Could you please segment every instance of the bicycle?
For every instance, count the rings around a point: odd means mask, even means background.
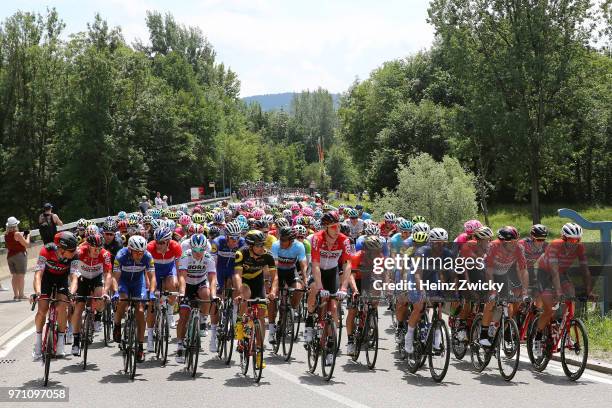
[[[471,328],[476,317],[482,314],[484,303],[480,302],[479,303],[467,301],[462,306],[470,305],[471,309],[470,313],[465,323],[465,327],[461,327],[464,325],[460,325],[458,316],[449,316],[448,325],[451,330],[451,345],[454,356],[458,360],[462,360],[467,352],[471,339]],[[461,330],[465,331],[465,338],[459,338],[458,334]]]
[[[85,312],[82,318],[80,334],[80,341],[79,356],[83,355],[83,369],[87,369],[87,357],[89,344],[93,343],[94,329],[94,311],[92,308],[92,300],[102,300],[102,297],[86,296],[76,296],[75,300],[85,300]]]
[[[313,374],[316,369],[319,356],[321,357],[321,368],[324,379],[328,381],[332,378],[339,346],[339,343],[335,320],[327,306],[331,299],[336,299],[336,295],[332,294],[328,296],[329,300],[322,301],[319,292],[316,297],[316,304],[315,311],[312,316],[315,322],[312,341],[304,344],[308,355],[308,360],[309,372]],[[326,369],[326,359],[329,354],[333,356],[331,364]],[[322,308],[326,311],[321,313]]]
[[[249,358],[252,358],[253,381],[258,384],[262,376],[264,347],[263,346],[263,334],[259,318],[257,316],[257,311],[260,305],[266,305],[268,300],[258,298],[247,300],[247,310],[242,318],[242,322],[244,334],[243,338],[238,339],[237,350],[240,354],[240,365],[242,374],[246,376],[249,368]]]
[[[55,357],[57,349],[57,341],[59,326],[57,319],[56,303],[63,303],[70,304],[70,301],[63,300],[55,298],[57,287],[53,286],[51,294],[47,299],[49,303],[48,318],[44,331],[44,334],[42,340],[42,351],[44,370],[44,375],[43,379],[45,388],[48,384],[51,358]],[[33,311],[38,301],[41,301],[39,296],[32,304],[31,310]]]
[[[422,367],[427,359],[431,376],[435,382],[441,382],[444,378],[448,370],[450,359],[450,341],[447,327],[445,321],[440,318],[439,303],[434,302],[431,306],[427,305],[421,314],[421,319],[414,330],[413,347],[414,352],[409,354],[404,351],[409,371],[414,374],[418,369]],[[441,357],[443,364],[439,369],[434,362],[436,357]],[[433,311],[430,323],[427,310],[430,306]],[[435,336],[438,332],[440,337],[439,344]]]
[[[187,325],[186,336],[184,342],[184,346],[186,370],[191,373],[191,377],[195,377],[197,370],[197,366],[199,355],[201,348],[200,325],[200,305],[204,303],[213,303],[217,301],[213,300],[189,299],[188,302],[191,309],[189,319]]]
[[[473,322],[470,333],[470,348],[472,364],[477,372],[482,372],[489,363],[491,358],[494,353],[498,361],[498,365],[502,378],[507,381],[512,380],[518,368],[520,356],[520,340],[518,327],[514,319],[509,317],[509,303],[516,302],[520,300],[504,300],[497,298],[495,302],[495,308],[503,308],[499,325],[495,324],[495,330],[492,346],[486,347],[479,343],[482,323],[482,315],[478,316]],[[504,367],[507,362],[510,367]]]
[[[169,307],[167,296],[178,296],[179,292],[175,292],[160,290],[162,291],[158,291],[159,296],[156,299],[154,305],[155,320],[154,331],[155,346],[154,348],[156,357],[159,361],[161,359],[162,366],[165,366],[167,362],[170,326],[169,325],[168,315],[169,311],[172,312],[172,308]]]
[[[102,313],[102,321],[103,325],[104,343],[107,347],[112,340],[113,326],[114,318],[115,304],[111,302],[106,302],[104,309]]]
[[[134,298],[129,298],[121,299],[120,297],[119,301],[125,301],[130,303],[127,311],[121,343],[119,346],[122,352],[124,372],[130,379],[134,379],[136,371],[137,353],[137,325],[135,316],[138,303],[144,303],[148,301],[148,299]]]
[[[532,365],[536,371],[541,372],[545,369],[554,353],[560,352],[561,362],[565,374],[570,380],[575,381],[579,379],[583,373],[586,367],[588,356],[588,335],[584,324],[580,319],[575,317],[575,308],[574,304],[570,298],[563,297],[558,304],[559,306],[562,300],[565,306],[561,320],[553,320],[547,323],[542,333],[542,337],[541,342],[543,346],[542,355],[537,359],[534,353],[534,343],[537,330],[532,330],[527,339],[527,348],[530,359],[533,358]],[[578,297],[576,300],[587,302],[590,299],[586,297]],[[534,320],[533,327],[537,327],[540,316]],[[577,370],[573,373],[569,366],[578,366]],[[577,360],[570,357],[577,356]],[[572,333],[576,337],[572,338]]]
[[[367,366],[370,369],[374,369],[376,362],[378,351],[378,313],[377,308],[373,305],[373,300],[380,300],[380,297],[373,297],[357,295],[358,301],[356,305],[357,312],[354,318],[354,342],[355,349],[351,357],[353,361],[358,361],[362,346],[365,350]]]
[[[224,291],[224,298],[221,302],[218,311],[220,326],[217,333],[217,352],[218,358],[224,361],[226,365],[230,365],[233,348],[234,335],[233,302],[233,287],[226,287]]]
[[[274,354],[278,354],[281,344],[285,361],[289,361],[292,353],[293,345],[297,337],[297,331],[299,328],[299,317],[297,323],[298,329],[294,326],[296,325],[294,311],[291,305],[291,299],[294,292],[299,291],[306,292],[302,289],[290,288],[285,287],[280,289],[279,297],[275,301],[277,304],[278,315],[279,314],[276,333],[276,341],[273,348]]]

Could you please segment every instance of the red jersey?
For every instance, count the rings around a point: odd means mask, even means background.
[[[340,262],[341,265],[350,260],[350,241],[344,234],[339,233],[334,243],[329,247],[325,237],[326,231],[323,230],[316,233],[312,237],[312,243],[311,252],[312,262],[319,262],[321,270],[335,269]]]
[[[40,270],[44,273],[49,273],[58,276],[67,275],[71,272],[74,272],[78,270],[78,256],[76,255],[71,259],[60,260],[57,255],[57,247],[53,244],[47,244],[40,251],[37,263],[36,270]]]
[[[388,223],[383,221],[379,223],[380,231],[381,231],[380,235],[384,237],[389,237],[396,233],[397,232],[397,228],[396,224],[392,223]]]
[[[535,245],[535,240],[529,237],[530,238],[520,239],[519,244],[524,254],[529,268],[533,268],[535,263],[544,252],[548,244],[546,243],[539,247]]]
[[[168,273],[175,269],[175,261],[178,261],[182,255],[181,245],[174,240],[170,240],[167,249],[164,253],[158,252],[155,241],[151,241],[147,246],[147,250],[152,256],[154,262],[156,273]]]
[[[481,257],[485,257],[486,253],[482,248],[478,246],[478,242],[475,240],[470,240],[458,246],[460,247],[459,253],[460,257],[464,258],[468,258],[475,259]]]
[[[587,265],[586,253],[584,244],[580,243],[567,245],[563,239],[555,239],[548,245],[544,253],[538,260],[539,268],[548,272],[552,272],[552,265],[557,264],[559,273],[563,273],[578,259],[580,265]]]
[[[502,275],[506,274],[514,263],[516,262],[519,269],[525,269],[527,264],[525,257],[520,245],[517,243],[512,246],[510,250],[506,250],[503,246],[503,242],[497,239],[490,243],[489,251],[486,257],[486,262],[487,268],[492,269],[494,275]]]
[[[109,252],[103,248],[99,253],[97,257],[93,258],[89,256],[89,244],[83,244],[78,249],[78,268],[76,272],[80,276],[82,276],[87,279],[92,279],[104,273],[108,273],[112,271],[111,256]]]

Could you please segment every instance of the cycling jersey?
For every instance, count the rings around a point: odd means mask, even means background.
[[[125,282],[136,281],[144,277],[144,271],[153,273],[155,269],[152,255],[146,250],[141,260],[137,262],[133,259],[128,248],[122,248],[118,253],[115,259],[112,272],[121,274],[119,280]]]
[[[73,258],[69,259],[59,259],[57,252],[57,245],[51,243],[44,246],[41,250],[38,257],[36,268],[37,271],[43,271],[43,276],[47,274],[67,277],[69,273],[76,273],[78,266],[78,255],[75,253]]]
[[[272,245],[271,254],[273,256],[274,260],[278,262],[278,269],[293,269],[296,267],[296,263],[302,261],[306,259],[305,252],[305,247],[301,242],[294,240],[290,247],[285,249],[281,248],[281,244],[280,241],[277,241]]]
[[[388,223],[384,221],[380,223],[379,224],[380,230],[380,234],[381,236],[386,238],[390,236],[391,236],[397,232],[397,228],[396,224],[392,223]]]
[[[196,260],[193,256],[192,250],[190,249],[184,252],[179,261],[179,271],[187,270],[186,283],[189,285],[198,285],[208,280],[208,274],[216,274],[216,265],[214,259],[210,254],[205,252],[200,260]]]
[[[426,244],[417,248],[414,253],[414,258],[421,258],[419,269],[421,272],[421,283],[434,283],[440,280],[442,276],[449,276],[453,271],[444,270],[444,265],[448,263],[448,260],[453,258],[453,254],[451,250],[445,247],[442,250],[441,254],[433,255],[433,249],[431,245]],[[422,287],[415,286],[415,290],[408,290],[409,300],[412,302],[418,302],[423,300],[423,290],[430,296],[436,297],[441,295],[443,291],[435,289],[430,289],[426,286]],[[415,274],[408,274],[410,282],[416,282]]]
[[[93,258],[89,256],[89,251],[90,247],[87,243],[78,248],[78,259],[77,264],[78,266],[75,271],[76,274],[86,279],[92,279],[102,275],[102,274],[111,272],[112,268],[110,253],[104,249],[101,249],[97,257]]]
[[[529,237],[519,241],[519,245],[521,246],[527,262],[528,268],[533,268],[535,263],[538,259],[544,252],[547,246],[548,246],[546,242],[540,246],[536,246],[535,242],[536,242],[533,238]]]
[[[316,262],[320,264],[320,270],[326,270],[335,269],[340,264],[350,261],[350,253],[351,251],[349,239],[343,234],[339,233],[336,239],[332,245],[328,246],[326,238],[326,231],[322,230],[314,234],[312,238],[312,262]]]
[[[364,249],[364,245],[365,239],[368,237],[365,235],[361,235],[356,241],[355,247],[355,251],[363,250]],[[383,245],[382,250],[383,256],[387,257],[390,256],[389,247],[387,239],[383,237],[379,237],[383,239]]]
[[[191,249],[190,237],[186,236],[185,237],[184,236],[180,242],[181,248],[181,249],[183,253],[190,249]],[[210,253],[211,249],[211,245],[210,241],[207,241],[207,245],[204,251]]]
[[[405,239],[402,239],[400,231],[391,237],[389,241],[390,245],[391,253],[395,254],[399,254],[404,252],[409,247],[413,246],[413,240],[411,236]]]
[[[365,221],[366,220],[371,219],[371,215],[369,213],[365,212],[364,211],[361,215],[361,219]]]
[[[181,245],[176,240],[170,240],[167,249],[164,253],[159,252],[155,241],[148,243],[147,249],[154,261],[156,278],[159,285],[163,279],[169,276],[176,276],[176,263],[182,255]]]
[[[519,269],[525,269],[527,265],[525,257],[520,245],[516,243],[508,250],[505,249],[503,242],[497,239],[490,243],[489,251],[486,257],[486,264],[487,268],[492,270],[494,275],[503,275],[507,273],[514,263],[516,263]]]
[[[463,232],[456,237],[454,241],[455,243],[459,243],[461,244],[465,243],[469,241],[469,237],[467,233]]]
[[[361,219],[356,219],[357,222],[354,225],[351,219],[346,223],[348,226],[350,230],[350,237],[353,241],[357,239],[362,233],[364,228],[364,221]]]
[[[537,262],[539,269],[549,272],[552,272],[552,265],[557,265],[559,273],[563,273],[578,259],[580,265],[588,265],[584,243],[570,244],[569,245],[562,239],[556,239],[551,241],[542,255]]]
[[[235,252],[235,264],[234,269],[237,273],[241,273],[242,282],[250,288],[252,298],[260,297],[261,298],[265,297],[263,268],[267,265],[269,270],[275,270],[275,262],[273,257],[267,252],[257,258],[246,245]]]
[[[116,236],[115,237],[111,242],[110,244],[105,243],[104,245],[104,249],[110,253],[111,257],[111,266],[114,261],[115,257],[118,252],[123,246],[120,240],[122,238]]]
[[[240,237],[235,248],[229,248],[229,242],[226,236],[220,236],[212,240],[210,253],[216,261],[216,265],[218,286],[222,288],[226,279],[231,277],[234,273],[235,259],[237,250],[245,245],[244,238]]]
[[[268,252],[271,251],[272,245],[278,240],[274,235],[268,234],[267,233],[266,239],[264,243],[264,246]]]

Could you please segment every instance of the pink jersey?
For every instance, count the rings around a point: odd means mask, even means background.
[[[454,242],[458,243],[463,244],[469,241],[469,237],[467,233],[466,234],[465,232],[460,234],[455,238]]]

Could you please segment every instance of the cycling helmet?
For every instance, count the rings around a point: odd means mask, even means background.
[[[422,244],[427,242],[429,235],[427,232],[423,231],[416,231],[418,232],[413,232],[412,237],[414,242],[418,244]]]
[[[473,235],[474,231],[483,226],[482,225],[481,222],[475,219],[471,219],[473,220],[466,221],[464,224],[464,232],[469,235]]]
[[[306,207],[304,208],[303,208],[302,212],[304,216],[310,216],[310,217],[314,215],[314,211],[310,207]]]
[[[289,222],[284,218],[277,218],[274,222],[277,228],[278,229],[279,229],[285,226],[289,226]]]
[[[167,227],[163,228],[161,228],[155,231],[154,235],[155,241],[160,242],[167,241],[171,239],[173,234],[173,230]]]
[[[245,216],[241,214],[236,217],[236,221],[241,222],[247,222],[247,217],[245,217]]]
[[[533,237],[537,239],[542,239],[547,237],[548,235],[548,229],[545,225],[541,224],[536,224],[534,225],[533,225],[530,232]]]
[[[315,220],[315,221],[311,223],[311,227],[316,230],[320,230],[321,228],[321,222],[319,220]]]
[[[324,213],[320,210],[316,210],[313,215],[317,220],[320,220],[322,218],[323,214]]]
[[[292,215],[292,214],[291,210],[283,210],[282,214],[284,218],[291,217]]]
[[[252,227],[256,229],[263,229],[268,227],[267,223],[259,219],[257,219],[252,223]]]
[[[208,231],[208,238],[212,240],[221,235],[221,231],[218,227],[213,225],[213,226],[210,227]]]
[[[147,224],[151,224],[151,222],[152,222],[154,218],[150,215],[145,215],[143,218],[143,223]]]
[[[345,235],[350,236],[351,232],[350,227],[349,225],[345,223],[341,223],[340,226],[340,232]]]
[[[118,226],[119,231],[123,232],[127,231],[128,224],[126,220],[122,220],[117,223],[117,228]]]
[[[205,218],[207,222],[212,222],[214,217],[213,218],[213,213],[211,212],[206,212],[205,214]]]
[[[359,214],[357,210],[353,209],[349,209],[347,212],[348,217],[351,218],[358,218],[359,216]]]
[[[99,231],[98,227],[94,224],[92,225],[87,226],[85,232],[85,237],[87,237],[91,235],[94,235],[99,233]]]
[[[364,230],[364,233],[369,236],[372,235],[380,235],[380,227],[375,223],[371,223],[367,225]]]
[[[492,239],[494,236],[493,232],[490,228],[486,226],[482,226],[474,231],[474,237],[478,240]]]
[[[279,238],[281,239],[285,239],[292,240],[296,238],[296,234],[293,228],[289,227],[290,226],[286,226],[279,229]]]
[[[217,212],[213,215],[213,219],[214,223],[219,224],[223,224],[225,220],[225,214],[222,212]]]
[[[364,241],[363,246],[364,244],[364,249],[371,251],[377,250],[381,250],[384,244],[384,241],[382,237],[376,236],[368,236]]]
[[[269,214],[264,214],[261,218],[261,220],[265,222],[269,225],[273,223],[274,219],[273,215]]]
[[[265,214],[264,211],[258,208],[256,208],[252,213],[252,217],[258,220]]]
[[[293,227],[294,231],[295,231],[296,237],[303,238],[307,236],[308,235],[308,231],[307,230],[304,226],[300,225],[297,225]]]
[[[300,225],[304,225],[304,220],[303,216],[297,216],[295,219],[295,224]]]
[[[384,215],[384,218],[385,222],[389,222],[394,223],[396,220],[396,216],[394,213],[390,212],[386,212]]]
[[[199,233],[191,236],[190,241],[190,245],[192,249],[202,249],[202,250],[206,249],[208,243],[207,239],[205,235],[201,233]]]
[[[420,223],[424,223],[426,222],[425,217],[424,217],[420,215],[416,215],[412,217],[412,222],[413,224]]]
[[[515,227],[511,226],[504,226],[498,230],[498,236],[499,240],[504,241],[510,241],[515,240],[519,238],[519,234]]]
[[[87,222],[84,218],[80,218],[77,222],[77,228],[82,229],[80,228],[85,228],[87,226]]]
[[[192,220],[190,216],[186,214],[184,214],[180,216],[179,220],[179,224],[182,226],[187,226],[192,223]]]
[[[175,221],[171,220],[167,220],[166,225],[171,231],[175,231],[176,227],[176,225]]]
[[[412,222],[404,219],[400,223],[399,221],[398,227],[400,231],[409,231],[409,233],[412,229]]]
[[[91,246],[100,248],[104,246],[104,241],[101,235],[97,233],[95,234],[89,235],[87,238],[87,243]]]
[[[103,232],[113,232],[113,233],[117,230],[117,226],[115,222],[113,221],[108,221],[103,224],[102,229]]]
[[[427,223],[423,222],[419,222],[415,224],[414,224],[412,228],[412,231],[413,233],[418,232],[424,232],[429,233],[430,229],[430,227]]]
[[[192,215],[192,222],[196,223],[197,224],[202,224],[205,222],[205,218],[203,214],[199,213],[196,213]]]
[[[575,223],[567,223],[565,224],[564,224],[561,230],[561,234],[563,237],[570,238],[574,238],[578,239],[582,238],[583,232],[582,227],[579,225]]]
[[[296,203],[292,204],[290,208],[291,212],[297,212],[295,211],[299,212],[301,209],[300,205]]]
[[[448,241],[448,234],[446,230],[442,228],[433,228],[429,233],[429,241],[432,242],[444,241]]]
[[[334,224],[339,222],[339,216],[337,212],[335,211],[329,211],[322,216],[321,222],[323,226],[327,226],[331,224]]]
[[[125,211],[121,211],[117,214],[117,218],[120,220],[125,220],[127,217],[127,213]]]
[[[260,231],[254,230],[250,230],[247,234],[245,238],[246,243],[251,246],[256,245],[260,245],[264,243],[266,238],[264,233]]]
[[[54,241],[58,247],[67,250],[75,250],[77,246],[77,239],[75,235],[71,232],[67,231],[61,231],[54,237]]]
[[[150,222],[153,231],[157,230],[160,226],[160,220],[156,219],[154,219]]]
[[[240,235],[241,231],[241,225],[237,222],[231,222],[227,224],[226,224],[225,228],[227,237],[228,236],[236,236]]]
[[[147,240],[143,237],[139,235],[134,235],[129,238],[128,243],[128,248],[135,251],[143,252],[146,250],[147,246]]]

